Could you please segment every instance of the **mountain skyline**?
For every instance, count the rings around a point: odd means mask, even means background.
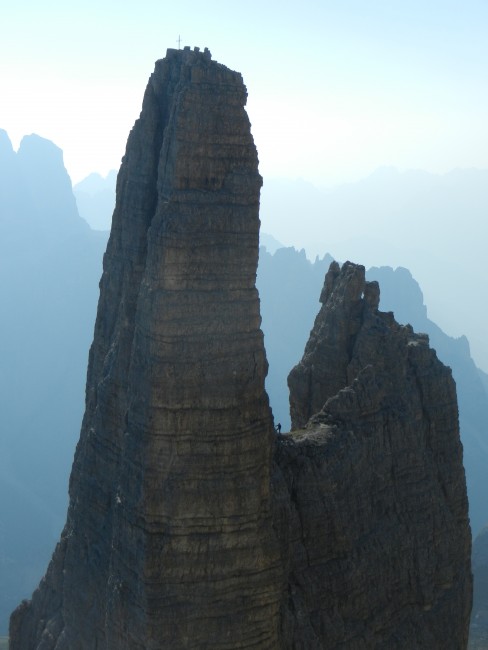
[[[20,156],[13,154],[6,132],[0,132],[0,189],[2,238],[2,295],[8,317],[2,320],[4,372],[0,374],[5,399],[0,429],[9,433],[2,441],[2,470],[4,527],[1,550],[7,559],[16,559],[4,576],[6,588],[0,607],[5,627],[6,617],[18,598],[28,595],[49,557],[62,519],[66,496],[65,485],[80,420],[88,344],[92,329],[101,259],[107,234],[94,232],[79,218],[67,174],[63,167],[62,151],[52,143],[38,136],[25,137]],[[275,375],[285,375],[294,359],[285,359],[294,346],[297,358],[310,328],[328,258],[312,265],[303,252],[282,248],[273,256],[261,254],[262,273],[268,265],[276,286],[266,293],[261,284],[263,327],[270,368],[267,385],[276,419],[283,419],[287,397],[275,382]],[[291,294],[297,312],[308,313],[309,322],[287,317]],[[302,338],[298,345],[280,344],[278,333],[291,339],[296,334]],[[92,177],[83,187],[88,189],[104,191],[104,184]],[[262,237],[274,250],[281,244],[275,240]],[[469,358],[467,346],[460,340],[456,345]],[[421,308],[422,298],[418,296],[413,301]],[[388,284],[382,279],[383,292],[387,294]],[[269,325],[270,313],[276,322]],[[482,454],[473,454],[480,463]]]
[[[310,0],[265,5],[252,0],[243,8],[230,8],[215,0],[166,6],[151,0],[123,7],[111,0],[101,5],[90,0],[78,7],[61,7],[53,0],[38,5],[31,0],[26,4],[5,7],[0,51],[2,55],[0,122],[17,148],[24,133],[40,133],[63,149],[66,168],[75,185],[94,171],[104,176],[112,169],[118,169],[129,130],[140,110],[140,99],[152,62],[164,56],[167,48],[208,46],[215,59],[241,71],[248,91],[247,109],[264,179],[261,207],[263,230],[289,246],[306,249],[309,258],[329,252],[338,259],[357,259],[368,265],[399,265],[409,268],[422,285],[433,318],[452,336],[467,334],[478,364],[488,373],[485,333],[488,317],[481,298],[485,287],[484,244],[488,236],[485,214],[488,207],[487,192],[452,202],[452,190],[463,181],[456,169],[478,169],[481,176],[478,186],[488,187],[488,86],[483,82],[488,61],[488,5],[481,0],[465,2],[395,3],[383,1],[366,6],[358,0],[335,3]],[[443,210],[431,216],[423,189],[419,197],[407,193],[409,183],[401,183],[387,170],[398,169],[401,177],[428,174],[444,186]],[[392,187],[385,204],[369,196],[374,213],[362,213],[363,200],[343,212],[349,185],[372,184],[379,176]],[[268,210],[267,199],[277,185],[285,183],[288,203],[298,194],[297,211],[283,210],[283,197]],[[472,312],[473,330],[464,332],[463,319]],[[333,201],[342,200],[340,215],[334,208]],[[385,221],[390,237],[382,236]]]
[[[5,132],[0,130],[0,297],[2,308],[0,323],[0,541],[0,636],[7,633],[8,615],[22,597],[28,594],[44,570],[64,520],[69,471],[83,410],[87,358],[95,316],[99,281],[107,234],[93,231],[79,216],[70,181],[63,164],[62,151],[51,142],[38,136],[23,138],[21,150],[15,155]]]
[[[265,343],[277,333],[265,333],[257,285],[261,175],[245,106],[246,94],[241,75],[212,60],[209,52],[171,50],[156,66],[146,88],[141,116],[132,129],[118,177],[113,223],[105,252],[93,339],[88,359],[84,414],[69,481],[69,504],[66,522],[45,575],[29,602],[21,602],[10,617],[10,648],[137,648],[238,647],[273,648],[371,646],[467,647],[472,585],[469,510],[454,373],[440,361],[427,336],[395,321],[393,313],[379,311],[379,284],[367,282],[362,264],[332,262],[316,297],[321,303],[301,361],[288,374],[291,421],[294,432],[276,431],[265,383],[268,367]],[[22,254],[32,257],[21,237],[38,214],[37,198],[52,203],[41,191],[51,186],[29,137],[21,142],[32,158],[26,185],[34,201],[25,218],[16,218]],[[47,301],[39,269],[35,294],[14,287],[22,268],[4,275],[8,289],[29,310]],[[58,446],[49,425],[41,430],[35,411],[28,427],[56,463]],[[37,337],[39,320],[8,306],[7,310]],[[71,307],[63,298],[45,311],[56,320]],[[288,318],[299,319],[302,310],[285,290]],[[65,281],[63,257],[54,264],[54,289]],[[53,353],[41,366],[41,378],[60,355],[55,336]],[[47,249],[51,263],[50,236],[34,240],[34,252]],[[13,384],[14,396],[23,400],[13,417],[26,410],[26,392]],[[53,389],[46,396],[55,411],[66,404]],[[79,303],[79,288],[68,286],[68,297]],[[25,437],[10,432],[15,443],[25,446]],[[61,245],[61,256],[69,254],[67,238]],[[274,295],[285,287],[280,273]],[[310,285],[294,277],[299,291]],[[16,511],[22,523],[29,524],[21,508]],[[71,278],[84,282],[81,268]]]
[[[392,167],[382,168],[358,182],[346,184],[325,192],[307,183],[265,179],[262,192],[261,205],[262,228],[286,245],[305,249],[311,259],[326,252],[339,260],[359,260],[367,266],[401,266],[409,269],[422,287],[429,309],[429,316],[450,335],[456,337],[467,335],[476,363],[486,372],[488,368],[488,347],[486,343],[486,329],[488,325],[488,308],[483,298],[487,277],[484,259],[488,230],[486,215],[488,207],[488,170],[457,170],[441,175],[420,171],[401,172]]]
[[[486,33],[488,6],[481,0],[469,0],[465,3],[415,0],[407,4],[382,1],[367,5],[356,0],[339,3],[313,1],[262,4],[252,0],[243,7],[231,7],[215,0],[203,4],[190,0],[183,5],[162,5],[154,0],[125,5],[109,0],[102,4],[89,0],[81,5],[61,6],[53,0],[39,4],[29,0],[21,5],[12,3],[4,8],[0,43],[2,92],[0,124],[10,132],[15,148],[24,133],[37,132],[58,143],[64,149],[67,168],[75,184],[94,170],[103,175],[120,164],[128,132],[140,109],[140,97],[153,61],[163,57],[167,48],[208,46],[217,60],[241,71],[249,94],[248,111],[264,177],[303,178],[321,187],[359,180],[381,165],[443,173],[458,167],[488,168],[488,126],[485,118],[488,101],[488,89],[483,81],[488,60]]]
[[[292,246],[299,250],[303,249],[311,261],[328,253],[338,260],[359,260],[367,266],[407,267],[421,284],[429,307],[429,315],[452,337],[467,336],[476,364],[488,372],[488,349],[485,336],[488,319],[488,309],[479,296],[483,294],[486,275],[484,268],[484,247],[488,232],[484,222],[488,200],[488,170],[457,170],[441,175],[415,170],[401,172],[394,168],[381,168],[356,183],[344,184],[326,192],[307,182],[265,178],[261,194],[261,237],[272,237],[274,242],[268,239],[268,250]],[[109,229],[115,194],[115,172],[111,172],[105,179],[94,173],[73,188],[81,215],[96,229]]]

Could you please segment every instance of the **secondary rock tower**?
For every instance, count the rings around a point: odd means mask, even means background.
[[[264,381],[267,369],[255,282],[258,248],[260,178],[256,153],[245,109],[246,91],[240,75],[211,60],[209,51],[169,50],[149,80],[140,117],[131,132],[117,183],[117,199],[100,288],[100,301],[88,369],[85,416],[71,476],[68,520],[46,575],[31,601],[22,603],[11,618],[11,650],[412,650],[461,650],[466,647],[471,599],[470,537],[455,388],[450,371],[439,362],[426,337],[396,323],[392,314],[379,312],[379,285],[365,282],[363,266],[333,263],[326,277],[319,312],[301,363],[289,375],[293,433],[275,437]]]
[[[380,290],[377,282],[365,282],[365,267],[347,262],[341,267],[333,261],[326,276],[320,299],[322,304],[300,363],[294,368],[288,377],[293,433],[277,447],[278,476],[284,478],[289,499],[278,499],[277,520],[289,522],[289,537],[281,534],[291,590],[284,621],[288,621],[289,648],[402,650],[440,648],[452,650],[466,648],[471,603],[470,536],[466,487],[459,433],[456,392],[450,369],[444,366],[429,347],[427,335],[414,333],[411,327],[397,324],[392,314],[379,311]]]

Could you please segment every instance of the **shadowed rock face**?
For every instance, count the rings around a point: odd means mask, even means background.
[[[323,304],[302,362],[290,375],[293,434],[276,438],[263,380],[267,370],[255,282],[258,248],[260,175],[245,106],[246,94],[240,75],[210,60],[209,53],[169,50],[149,80],[141,114],[130,135],[117,183],[117,201],[104,266],[94,339],[89,358],[85,415],[70,482],[70,503],[66,526],[45,577],[31,601],[22,603],[11,617],[12,650],[151,649],[282,649],[464,648],[470,604],[469,529],[454,385],[449,370],[439,363],[424,337],[396,324],[391,314],[378,313],[379,285],[364,283],[364,267],[331,265],[321,297]]]
[[[474,577],[473,600],[473,607],[471,620],[470,639],[473,648],[481,648],[486,647],[486,642],[488,638],[488,526],[485,526],[475,539],[473,545],[473,551],[472,562]]]
[[[280,588],[278,556],[270,521],[270,466],[273,424],[263,381],[267,370],[255,280],[258,251],[260,177],[256,152],[245,110],[246,91],[240,75],[211,60],[206,53],[170,50],[149,80],[140,117],[130,135],[117,183],[117,201],[104,266],[94,340],[90,353],[84,421],[70,481],[70,504],[66,526],[44,581],[30,602],[12,616],[12,648],[198,648],[277,647]]]
[[[301,362],[290,372],[289,379],[293,433],[277,446],[275,484],[285,483],[287,496],[277,499],[276,519],[281,532],[287,523],[289,536],[281,536],[284,562],[289,568],[289,601],[283,619],[290,643],[282,647],[369,649],[373,648],[466,648],[471,598],[470,543],[466,490],[459,435],[455,386],[449,368],[442,365],[428,345],[428,336],[414,334],[410,326],[398,326],[391,313],[378,312],[379,284],[365,282],[364,267],[346,262],[341,269],[335,261],[330,267],[321,296],[322,305]]]

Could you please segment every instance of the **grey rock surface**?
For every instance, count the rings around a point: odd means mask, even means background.
[[[428,345],[428,339],[378,311],[379,286],[365,283],[363,266],[331,264],[321,296],[322,305],[302,362],[290,375],[293,434],[276,437],[264,384],[267,368],[256,287],[261,176],[245,107],[246,91],[240,75],[211,60],[209,52],[169,50],[149,80],[140,117],[131,132],[117,183],[117,198],[104,265],[94,339],[89,356],[85,414],[70,481],[70,501],[67,522],[46,575],[30,601],[24,601],[11,616],[11,650],[152,649],[282,649],[465,648],[471,600],[470,535],[454,381]]]
[[[285,482],[288,500],[280,492],[276,514],[277,527],[288,525],[288,537],[281,536],[284,562],[289,568],[289,597],[283,621],[291,648],[453,648],[466,648],[471,601],[470,534],[466,488],[459,431],[455,385],[449,368],[440,363],[428,344],[428,337],[396,323],[391,313],[378,312],[379,284],[366,282],[364,267],[346,262],[341,268],[334,261],[328,271],[321,297],[322,304],[303,357],[289,377],[293,433],[280,439],[276,455],[276,483]]]
[[[22,599],[30,595],[44,573],[66,519],[68,478],[83,413],[87,355],[92,340],[102,256],[107,244],[105,234],[92,232],[78,215],[61,150],[52,143],[36,135],[24,136],[18,152],[14,152],[7,134],[0,130],[0,533],[0,636],[7,634],[9,614]]]

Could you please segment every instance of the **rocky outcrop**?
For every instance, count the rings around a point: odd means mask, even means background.
[[[470,540],[465,482],[459,436],[455,387],[450,370],[439,362],[425,335],[414,334],[410,326],[398,326],[391,313],[378,312],[379,290],[377,282],[365,283],[364,267],[346,263],[341,269],[334,261],[327,275],[321,298],[322,304],[302,360],[289,375],[293,434],[281,440],[276,453],[276,481],[285,483],[287,498],[281,495],[275,516],[281,531],[286,521],[289,535],[282,542],[283,561],[289,568],[289,596],[283,620],[291,648],[446,648],[466,648],[471,597]]]
[[[149,80],[140,117],[131,132],[117,183],[117,198],[104,265],[94,339],[89,356],[85,414],[70,481],[68,520],[46,575],[31,601],[22,603],[11,618],[12,650],[150,649],[260,649],[464,648],[470,603],[469,530],[454,386],[449,370],[441,366],[425,338],[395,323],[392,315],[378,312],[378,284],[365,284],[363,267],[331,265],[322,295],[323,306],[301,365],[290,375],[293,434],[276,438],[264,383],[267,368],[255,281],[258,249],[260,175],[245,107],[246,91],[240,75],[211,60],[209,51],[169,50]]]
[[[51,142],[35,135],[23,137],[18,153],[14,151],[6,133],[0,130],[0,301],[2,314],[0,320],[0,580],[0,637],[7,634],[10,615],[15,606],[31,593],[43,575],[66,519],[68,479],[84,407],[87,353],[92,340],[103,254],[108,240],[104,233],[94,233],[78,215],[61,150]]]
[[[67,523],[46,576],[30,603],[22,605],[11,619],[11,648],[28,648],[200,648],[277,647],[280,588],[278,555],[270,520],[270,466],[273,426],[264,384],[266,365],[255,281],[258,251],[260,177],[256,152],[245,110],[246,90],[240,75],[211,60],[208,52],[169,50],[166,58],[158,62],[146,90],[141,115],[130,135],[117,183],[117,201],[104,265],[98,313],[87,378],[86,411],[70,482],[70,502]]]
[[[488,391],[482,380],[483,373],[477,368],[471,356],[469,341],[465,336],[455,338],[447,335],[433,322],[427,316],[427,310],[423,303],[422,291],[407,269],[399,267],[394,270],[388,267],[372,268],[366,271],[366,279],[378,281],[381,287],[381,304],[384,310],[393,310],[398,323],[411,323],[415,330],[428,333],[430,344],[436,351],[438,358],[451,368],[456,385],[461,440],[463,445],[463,460],[466,476],[470,522],[473,538],[479,533],[485,524],[488,513],[486,498],[488,490],[488,476],[486,470],[488,462]]]
[[[23,136],[18,151],[14,152],[10,141],[6,132],[0,129],[0,233],[1,249],[0,270],[3,265],[9,268],[12,260],[27,248],[36,249],[34,253],[34,262],[43,255],[46,248],[55,246],[71,237],[85,237],[89,229],[85,221],[80,219],[71,186],[71,182],[63,162],[63,153],[54,143],[35,134]]]

